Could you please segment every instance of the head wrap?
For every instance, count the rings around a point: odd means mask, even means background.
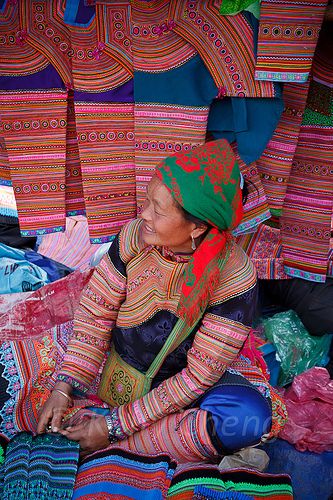
[[[240,171],[233,152],[228,142],[224,138],[216,141],[209,142],[188,153],[178,153],[163,160],[157,168],[156,174],[169,190],[174,198],[186,211],[212,226],[205,238],[194,252],[187,266],[178,312],[189,324],[194,324],[201,315],[206,307],[210,296],[219,279],[227,254],[227,242],[230,237],[229,231],[239,224],[243,216],[242,193],[240,186]]]

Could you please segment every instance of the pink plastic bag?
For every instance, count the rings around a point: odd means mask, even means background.
[[[79,303],[80,297],[83,289],[88,282],[93,271],[93,269],[84,272],[76,271],[59,280],[44,286],[34,292],[0,295],[0,341],[21,340],[28,337],[36,336],[57,325],[64,323],[73,319],[75,311]]]
[[[288,412],[288,421],[279,436],[294,445],[298,451],[309,451],[319,453],[326,451],[333,451],[333,380],[331,380],[328,372],[325,368],[315,367],[295,377],[291,386],[285,390],[284,397]]]

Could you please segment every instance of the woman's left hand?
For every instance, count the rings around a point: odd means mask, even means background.
[[[77,425],[60,430],[58,431],[69,439],[76,441],[80,444],[80,455],[83,457],[100,449],[104,449],[110,445],[108,437],[108,429],[106,423],[105,418],[102,416],[87,420]]]

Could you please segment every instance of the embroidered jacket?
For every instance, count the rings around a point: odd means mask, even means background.
[[[183,273],[189,257],[170,254],[165,248],[141,247],[139,241],[140,220],[135,220],[125,225],[95,271],[83,294],[75,320],[73,337],[69,343],[66,355],[58,378],[69,383],[76,389],[84,393],[88,392],[92,382],[99,372],[112,338],[118,353],[130,364],[141,371],[146,370],[162,346],[177,320],[177,306],[179,302]],[[118,409],[119,415],[124,433],[128,435],[171,413],[181,410],[193,402],[219,379],[226,369],[235,370],[245,377],[268,397],[270,388],[262,370],[246,356],[241,355],[242,347],[246,355],[249,351],[247,340],[254,314],[257,287],[255,269],[246,254],[234,243],[230,256],[222,272],[220,282],[212,296],[202,320],[189,337],[173,353],[168,356],[156,377],[151,391],[143,397]]]

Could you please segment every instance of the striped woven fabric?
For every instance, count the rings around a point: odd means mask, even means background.
[[[251,470],[241,469],[229,471],[220,470],[215,466],[192,466],[188,465],[175,474],[168,492],[167,498],[171,500],[189,500],[194,498],[194,492],[197,487],[205,487],[217,492],[235,492],[235,496],[225,498],[243,498],[237,496],[236,492],[242,493],[248,495],[256,500],[260,500],[266,498],[277,500],[293,500],[293,493],[290,476],[282,474],[280,475],[266,474]],[[217,499],[224,497],[216,496]]]
[[[330,116],[309,109],[305,112],[298,143],[294,159],[281,219],[281,231],[285,264],[285,270],[288,275],[314,281],[326,281],[328,255],[330,244],[330,234],[333,205],[333,184],[332,180],[333,170],[333,94],[331,93],[326,101]],[[320,101],[322,106],[327,92],[324,88],[324,95],[320,97],[320,91],[317,84],[309,90],[316,93],[316,99]]]
[[[36,500],[59,499],[70,500],[72,496],[79,457],[79,444],[69,440],[60,434],[43,434],[34,437],[30,434],[22,433],[14,437],[8,444],[4,467],[4,482],[1,496],[2,500],[22,500],[27,498]]]
[[[124,223],[136,216],[133,117],[133,104],[109,104],[82,102],[75,102],[75,109],[79,149],[81,163],[83,186],[90,237],[92,243],[100,243],[111,241]]]
[[[168,11],[171,2],[167,0],[158,0],[153,2],[131,2],[132,25],[133,53],[133,61],[135,70],[139,71],[154,72],[159,72],[168,71],[183,64],[196,54],[196,49],[184,38],[174,32],[175,24]]]
[[[0,136],[0,185],[9,186],[11,186],[11,182],[10,169],[8,160],[8,156],[5,143],[4,138]],[[0,123],[0,131],[1,135],[3,135],[2,128],[2,123]]]
[[[208,105],[204,107],[155,104],[143,104],[135,103],[135,159],[136,181],[136,190],[138,209],[140,211],[146,196],[146,187],[155,170],[155,166],[163,159],[167,156],[179,151],[188,151],[199,145],[204,143],[209,109]]]
[[[281,240],[280,229],[271,227],[262,223],[254,234],[247,234],[239,236],[236,241],[243,249],[250,258],[256,268],[259,279],[284,279],[288,278],[284,270],[284,260],[282,254],[282,244]]]
[[[67,216],[81,215],[85,213],[85,204],[83,192],[82,181],[81,166],[79,154],[74,104],[73,91],[68,91],[67,112],[66,150],[66,176],[65,180],[66,184],[65,203]]]
[[[19,215],[20,227],[22,236],[38,235],[56,231],[63,231],[65,227],[65,164],[66,156],[67,92],[60,90],[38,90],[36,91],[8,91],[0,93],[0,101],[4,135],[10,164],[12,185],[14,189]]]
[[[198,0],[171,0],[168,16],[169,22],[173,22],[173,30],[195,48],[205,63],[222,95],[245,97],[274,97],[274,87],[270,81],[260,82],[254,79],[255,58],[254,53],[254,35],[253,28],[242,13],[231,16],[222,16],[219,12],[220,3],[213,0],[202,1]]]
[[[96,453],[83,461],[79,468],[72,500],[105,499],[161,500],[165,499],[177,464],[166,455],[158,454],[154,456],[146,456],[128,452],[119,449]]]
[[[332,57],[333,43],[331,23],[324,23],[316,50],[312,72],[312,78],[305,112],[293,164],[281,220],[281,230],[286,273],[291,276],[316,281],[325,281],[330,262],[329,252],[330,248],[331,224],[333,209],[333,184],[332,180],[333,168],[333,64]]]
[[[128,81],[132,78],[132,73],[116,60],[110,57],[110,49],[106,50],[105,43],[98,38],[97,28],[103,26],[105,32],[106,26],[106,21],[102,16],[107,15],[107,10],[102,6],[96,12],[97,15],[101,15],[102,19],[97,19],[96,16],[92,16],[88,23],[80,24],[74,22],[68,26],[70,33],[70,40],[72,53],[71,60],[71,69],[73,81],[73,88],[77,91],[93,93],[105,92],[118,87]],[[107,38],[112,45],[115,37],[117,41],[116,33],[122,32],[128,27],[121,17],[118,22],[122,26],[114,31],[113,22],[104,34],[104,39]],[[122,15],[114,5],[115,11]],[[120,9],[125,2],[120,2]],[[101,102],[105,101],[110,102],[103,98]]]
[[[255,76],[257,80],[265,80],[299,82],[307,81],[321,26],[328,0],[308,0],[301,2],[294,0],[262,0],[260,8],[260,19]]]
[[[27,31],[20,22],[19,11],[19,7],[26,5],[26,2],[18,2],[9,1],[3,2],[0,11],[0,32],[1,40],[0,63],[0,74],[3,76],[19,76],[33,73],[44,69],[48,64],[48,60],[41,51],[38,51],[27,43]]]
[[[72,79],[72,55],[70,36],[68,28],[62,21],[64,17],[64,7],[65,3],[60,0],[56,0],[48,2],[44,1],[40,2],[19,2],[19,14],[22,25],[23,36],[25,44],[29,45],[38,54],[42,54],[47,60],[57,71],[67,88],[73,88]]]
[[[285,104],[285,108],[275,131],[265,150],[257,162],[258,171],[261,178],[271,213],[276,216],[281,215],[283,205],[292,163],[296,148],[303,114],[305,108],[308,90],[308,83],[302,84],[289,83],[284,86],[283,96]]]
[[[244,215],[241,224],[232,232],[236,236],[246,233],[255,231],[256,227],[264,221],[270,218],[271,214],[268,207],[267,198],[257,169],[256,162],[247,165],[240,157],[236,149],[235,142],[232,146],[238,162],[240,169],[245,181],[247,181],[248,193],[247,199],[244,205]]]
[[[101,245],[92,245],[89,238],[89,230],[86,217],[82,216],[66,217],[66,227],[65,232],[48,234],[43,236],[42,240],[38,248],[39,253],[65,265],[72,268],[83,270],[88,268],[92,256],[98,249]]]

